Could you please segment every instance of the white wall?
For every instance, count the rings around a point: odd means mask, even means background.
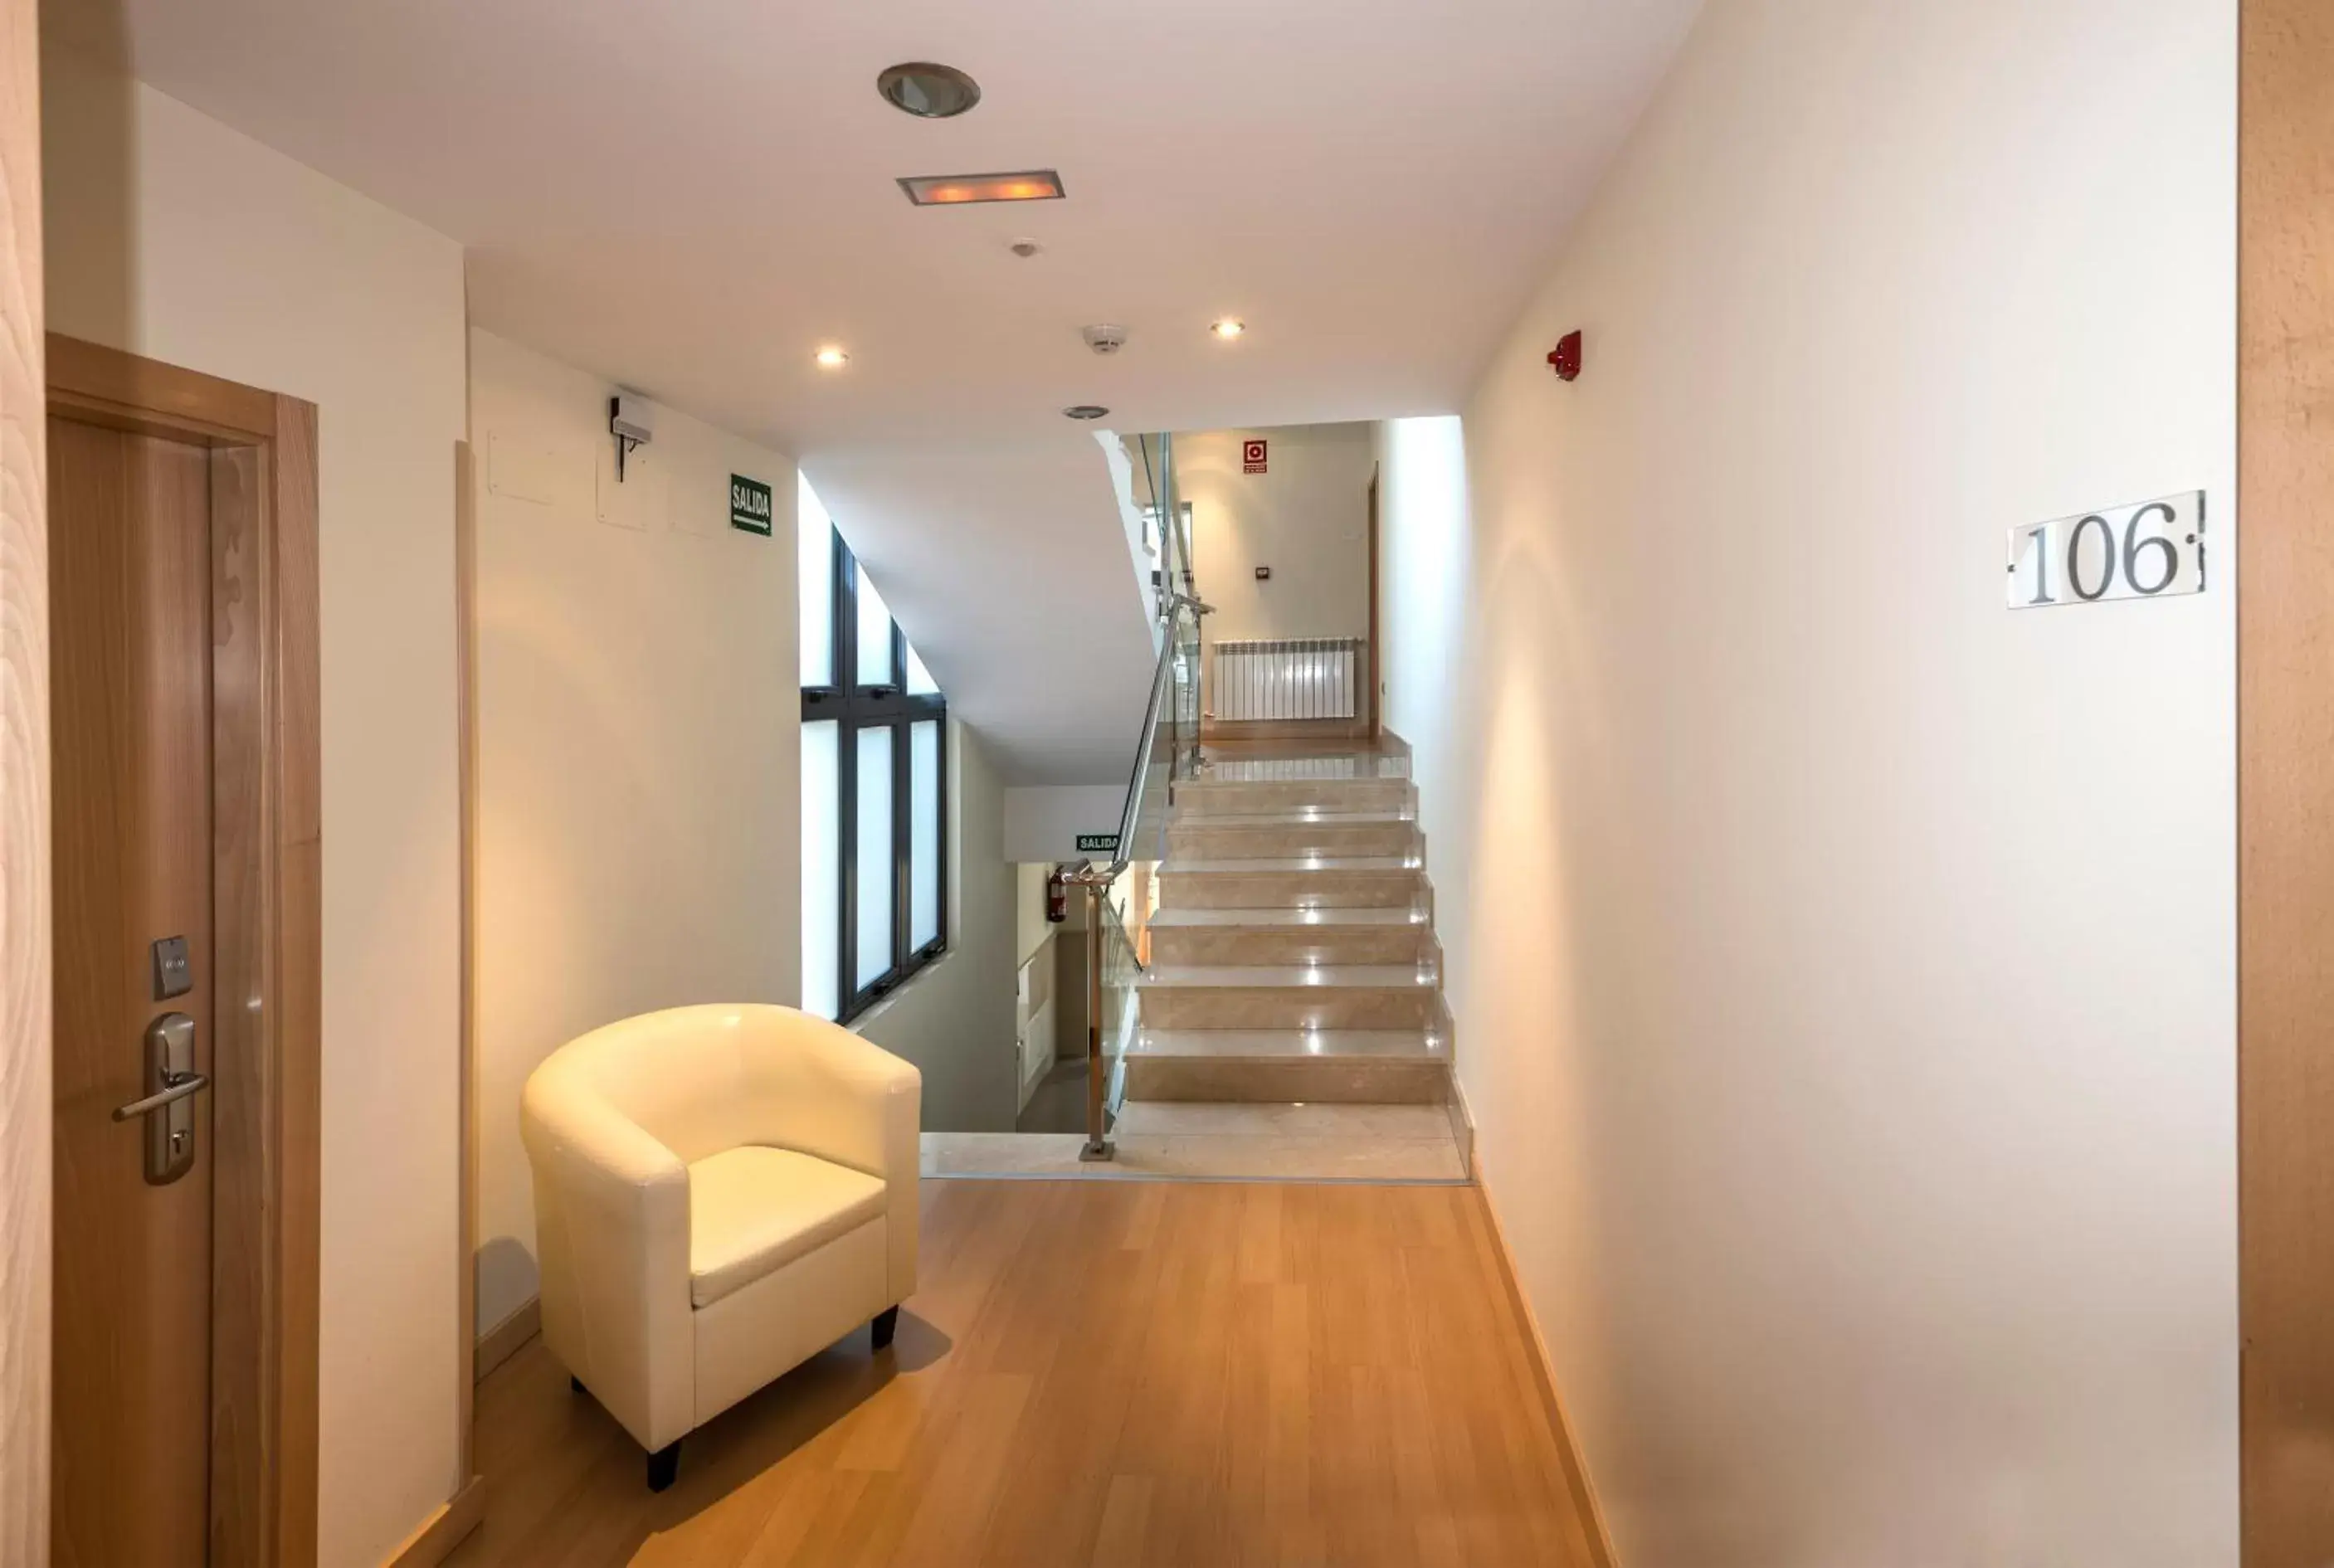
[[[977,732],[952,716],[950,732],[950,951],[851,1025],[855,1032],[917,1065],[922,1075],[922,1126],[929,1131],[1011,1131],[1017,1112],[1017,870],[1003,851],[1003,787],[989,746]]]
[[[1058,964],[1051,945],[1056,928],[1046,919],[1047,892],[1052,863],[1040,861],[1016,865],[1016,917],[1015,960],[1018,967],[1017,1026],[1021,1044],[1021,1108],[1053,1060],[1057,1045],[1058,1010],[1055,1005]]]
[[[1467,1096],[1485,1174],[1628,1568],[2049,1563],[2194,1568],[2237,1559],[2233,884],[2233,6],[2221,0],[1712,0],[1665,89],[1466,410],[1464,481],[1448,420],[1386,429],[1391,726],[1414,741]],[[2002,604],[2009,525],[2200,486],[2212,493],[2213,582],[2204,597],[2011,613]],[[1543,355],[1571,327],[1587,330],[1586,375],[1564,386]]]
[[[1018,862],[1071,862],[1095,853],[1076,849],[1080,834],[1115,834],[1120,827],[1125,803],[1126,784],[1011,786],[1004,791],[1002,804],[1005,858]],[[1134,755],[1135,732],[1140,729],[1143,715],[1139,709],[1130,717],[1127,752],[1130,765]]]
[[[799,993],[798,712],[794,461],[664,409],[616,488],[607,421],[610,384],[480,330],[470,334],[471,431],[477,466],[479,740],[478,1002],[479,1328],[496,1324],[535,1293],[531,1177],[518,1135],[518,1101],[526,1076],[554,1048],[598,1025],[659,1007],[715,1000],[796,1002]],[[730,528],[728,486],[734,472],[770,484],[776,513],[770,538]],[[601,495],[642,527],[600,521]]]
[[[1476,586],[1471,571],[1466,441],[1461,418],[1455,415],[1387,421],[1376,428],[1381,491],[1381,635],[1385,726],[1413,745],[1413,770],[1421,788],[1422,804],[1447,810],[1462,782],[1449,773],[1461,747],[1459,724],[1467,710],[1453,682],[1469,623],[1469,600]],[[1446,901],[1454,891],[1447,880],[1460,866],[1441,866],[1437,880]],[[1438,909],[1438,920],[1446,926],[1461,911]]]
[[[377,1563],[455,1489],[458,1389],[457,808],[454,634],[454,448],[463,436],[463,273],[458,245],[153,91],[56,51],[43,61],[49,325],[55,331],[314,402],[320,409],[323,996],[322,1141],[320,1560],[333,1568]]]
[[[1194,566],[1200,596],[1216,608],[1205,628],[1210,640],[1366,636],[1368,630],[1367,488],[1372,470],[1374,426],[1353,423],[1177,434],[1172,447],[1178,494],[1192,506]],[[1267,473],[1244,474],[1241,448],[1249,437],[1268,440]],[[1259,565],[1270,567],[1271,579],[1259,582],[1253,572]]]

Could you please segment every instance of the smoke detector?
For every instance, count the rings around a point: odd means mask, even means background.
[[[1097,355],[1105,356],[1115,354],[1124,346],[1127,335],[1126,328],[1113,324],[1095,324],[1082,328],[1082,335],[1088,347]]]

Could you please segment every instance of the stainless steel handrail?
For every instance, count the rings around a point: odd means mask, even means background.
[[[1162,619],[1167,630],[1143,720],[1133,771],[1120,820],[1114,860],[1107,868],[1067,874],[1065,880],[1076,880],[1085,874],[1104,884],[1114,880],[1135,858],[1129,852],[1139,821],[1143,783],[1147,777],[1159,717],[1172,682],[1176,623],[1186,609],[1197,617],[1213,612],[1214,608],[1189,596],[1176,593]]]
[[[1064,882],[1082,889],[1086,896],[1088,991],[1087,1138],[1079,1158],[1088,1162],[1112,1159],[1114,1150],[1107,1134],[1107,1063],[1104,1049],[1104,973],[1109,934],[1106,927],[1108,890],[1132,864],[1146,785],[1153,761],[1159,720],[1172,687],[1178,630],[1188,613],[1196,631],[1201,619],[1214,609],[1193,597],[1175,591],[1162,615],[1164,635],[1145,712],[1112,861],[1104,866],[1086,861],[1064,874]],[[1171,781],[1175,755],[1170,752]],[[1173,750],[1181,750],[1180,735]]]

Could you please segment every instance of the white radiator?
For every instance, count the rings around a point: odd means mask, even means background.
[[[1338,719],[1355,718],[1360,686],[1363,639],[1344,638],[1230,641],[1214,643],[1213,717],[1223,721]]]

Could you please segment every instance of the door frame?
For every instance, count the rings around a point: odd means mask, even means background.
[[[1380,551],[1381,486],[1382,467],[1374,462],[1367,490],[1367,544],[1369,680],[1367,717],[1369,736],[1373,741],[1384,738],[1382,702],[1385,686],[1382,661]]]
[[[256,1006],[217,1007],[213,1048],[214,1261],[212,1284],[210,1561],[286,1567],[314,1562],[317,1546],[321,1040],[321,881],[317,411],[312,404],[53,333],[47,336],[47,409],[76,420],[203,445],[212,449],[214,996],[254,1000]]]
[[[36,5],[34,0],[0,0],[0,1564],[49,1562],[53,1059],[47,615],[42,194]]]
[[[2324,1562],[2334,1544],[2334,436],[2323,416],[2334,376],[2334,285],[2324,259],[2334,251],[2334,216],[2323,198],[2334,180],[2334,106],[2323,88],[2334,67],[2334,16],[2320,0],[2242,0],[2239,142],[2238,658],[2238,1134],[2242,1560],[2247,1568],[2298,1568]]]

